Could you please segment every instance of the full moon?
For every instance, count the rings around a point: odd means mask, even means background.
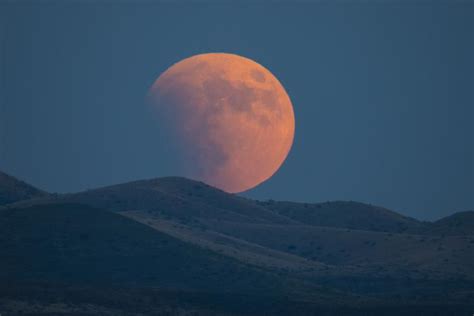
[[[176,142],[179,151],[176,155],[176,161],[181,164],[180,170],[185,176],[202,181],[231,193],[237,193],[253,188],[271,177],[280,167],[288,155],[293,142],[295,126],[293,107],[290,99],[283,86],[270,71],[253,60],[233,54],[223,53],[207,53],[193,56],[180,61],[169,68],[159,76],[150,89],[149,98],[166,131],[170,133],[170,141]]]

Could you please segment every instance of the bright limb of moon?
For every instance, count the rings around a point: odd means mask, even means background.
[[[271,72],[261,65],[247,58],[232,54],[222,53],[209,53],[192,56],[173,65],[160,75],[149,91],[149,97],[158,114],[169,127],[168,131],[174,135],[170,139],[179,143],[180,148],[177,159],[183,163],[181,169],[185,176],[202,181],[231,193],[241,192],[252,188],[270,178],[280,167],[288,155],[293,142],[295,127],[295,121],[292,103],[283,86]]]

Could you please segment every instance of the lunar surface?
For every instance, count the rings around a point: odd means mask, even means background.
[[[170,134],[170,140],[179,144],[179,153],[176,153],[176,161],[180,163],[183,175],[205,182],[228,192],[235,193],[245,191],[254,187],[271,177],[281,166],[288,154],[293,142],[295,125],[292,103],[283,86],[271,72],[259,64],[247,58],[232,54],[220,53],[210,53],[193,56],[176,63],[159,76],[149,91],[149,98],[163,125]]]

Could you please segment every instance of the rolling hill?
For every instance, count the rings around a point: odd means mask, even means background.
[[[387,306],[399,305],[401,309],[392,308],[393,314],[422,315],[443,315],[471,310],[474,296],[474,238],[471,212],[458,213],[433,223],[419,221],[380,207],[354,202],[339,201],[314,204],[270,201],[257,201],[226,193],[200,182],[176,177],[168,177],[133,182],[65,195],[49,195],[41,191],[0,207],[0,282],[0,309],[6,303],[11,311],[19,305],[27,304],[23,311],[54,310],[56,297],[69,309],[88,315],[131,313],[140,309],[145,316],[152,312],[137,306],[142,299],[158,314],[167,309],[173,315],[198,313],[222,315],[271,313],[285,315],[297,310],[296,314],[349,315],[374,315],[387,314]],[[105,289],[124,300],[124,304],[104,296],[99,289]],[[37,297],[42,297],[42,308],[30,303]],[[45,287],[51,290],[44,296],[38,293]],[[177,311],[179,306],[186,306],[185,310]],[[87,309],[95,301],[93,311]]]
[[[209,229],[275,250],[285,252],[333,267],[325,270],[327,274],[342,273],[352,267],[357,274],[366,274],[373,278],[380,277],[385,277],[421,279],[439,279],[462,278],[474,280],[474,236],[434,236],[380,232],[374,231],[345,229],[329,227],[318,227],[307,225],[283,225],[249,224],[215,221]],[[344,268],[340,270],[334,269],[334,266]]]
[[[259,202],[259,204],[279,214],[290,218],[301,223],[314,226],[320,226],[344,228],[362,230],[399,233],[404,232],[411,232],[418,231],[424,224],[412,218],[406,217],[392,211],[379,207],[362,203],[349,201],[336,201],[314,204],[304,203],[268,201],[266,202]]]
[[[106,284],[154,286],[166,289],[211,292],[234,292],[247,294],[254,292],[283,293],[287,280],[283,281],[267,273],[217,253],[208,251],[159,232],[128,218],[111,212],[80,205],[68,204],[55,204],[0,211],[0,250],[2,259],[0,263],[0,279],[5,282],[10,281],[34,282],[41,281],[80,284]]]
[[[447,217],[441,219],[436,221],[431,225],[427,228],[427,232],[432,234],[443,235],[474,235],[474,211],[468,211],[464,212],[459,212]]]
[[[47,196],[46,193],[30,185],[7,174],[0,171],[0,206],[16,202],[35,198],[39,198]]]
[[[159,214],[164,217],[179,219],[185,221],[218,218],[224,220],[243,222],[282,223],[292,223],[291,219],[287,218],[258,205],[252,201],[235,195],[229,194],[200,182],[178,177],[168,177],[155,179],[138,181],[101,188],[63,196],[59,200],[85,204],[114,211],[145,210],[155,214]]]

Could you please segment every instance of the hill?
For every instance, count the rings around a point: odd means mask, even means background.
[[[467,211],[465,212],[459,212],[447,217],[441,219],[435,222],[427,228],[427,232],[431,234],[444,235],[474,235],[474,211]]]
[[[217,189],[200,182],[178,177],[167,177],[154,179],[138,181],[101,188],[63,196],[62,201],[72,202],[85,204],[114,211],[145,210],[155,214],[184,221],[220,218],[218,219],[242,222],[278,223],[292,223],[291,219],[277,214],[247,199]]]
[[[394,232],[398,233],[405,232],[411,232],[419,230],[424,224],[412,218],[406,217],[384,208],[357,202],[347,201],[335,201],[315,204],[290,202],[267,201],[265,202],[259,202],[259,204],[279,214],[290,218],[294,220],[307,225],[333,227],[372,231],[389,232]]]
[[[321,227],[330,227],[394,233],[430,234],[440,230],[441,221],[434,225],[428,222],[421,222],[413,218],[407,217],[387,209],[380,207],[353,201],[336,201],[321,203],[303,203],[279,201],[262,201],[247,199],[237,195],[227,193],[198,181],[177,177],[167,177],[130,182],[71,194],[59,195],[47,195],[42,192],[36,195],[35,201],[18,199],[12,202],[11,207],[27,207],[40,204],[61,203],[77,203],[118,212],[129,211],[145,211],[152,215],[182,223],[197,223],[213,219],[236,222],[270,224],[300,224]],[[451,230],[456,228],[451,223]]]
[[[420,230],[424,224],[412,218],[406,217],[392,211],[379,207],[356,202],[348,202],[338,201],[314,204],[304,203],[268,201],[264,202],[247,199],[233,194],[229,194],[200,182],[178,177],[161,178],[131,182],[63,196],[61,200],[69,202],[81,203],[96,207],[117,211],[146,211],[162,217],[178,219],[184,222],[215,219],[226,221],[271,224],[300,224],[388,232],[412,232]]]
[[[209,230],[218,232],[275,250],[285,252],[326,265],[326,275],[345,274],[364,275],[374,279],[388,277],[402,279],[406,278],[419,279],[447,280],[452,278],[474,280],[474,236],[434,236],[346,229],[305,225],[278,225],[235,223],[229,222],[209,222]]]
[[[356,202],[329,202],[316,204],[252,200],[218,190],[203,183],[176,177],[131,182],[67,195],[40,195],[36,198],[13,202],[0,208],[0,310],[11,311],[25,304],[24,314],[35,314],[45,310],[82,315],[158,314],[166,312],[171,315],[207,314],[230,315],[271,314],[374,315],[387,314],[387,309],[409,315],[435,315],[458,314],[471,309],[474,296],[474,236],[472,230],[473,212],[458,213],[433,223],[421,222],[380,207]],[[116,299],[103,295],[102,291],[110,292]]]
[[[0,206],[15,202],[20,201],[36,198],[44,197],[48,194],[30,185],[7,174],[0,171]]]
[[[222,255],[199,248],[159,232],[137,222],[117,214],[79,205],[63,204],[56,204],[0,211],[0,281],[35,282],[42,281],[77,284],[103,284],[153,286],[170,289],[177,289],[210,292],[231,292],[250,293],[254,292],[283,293],[287,280],[281,280],[262,271],[243,264]]]
[[[178,177],[169,177],[126,183],[57,197],[32,201],[35,203],[78,203],[119,213],[159,232],[182,241],[263,269],[285,270],[303,273],[310,271],[314,277],[324,274],[339,275],[368,275],[380,277],[404,277],[445,279],[454,278],[474,279],[472,239],[469,235],[471,212],[459,214],[434,223],[421,222],[386,209],[362,203],[337,201],[316,204],[272,201],[255,201],[224,192],[200,182]],[[27,207],[31,201],[15,203]],[[453,235],[464,235],[458,238]]]

